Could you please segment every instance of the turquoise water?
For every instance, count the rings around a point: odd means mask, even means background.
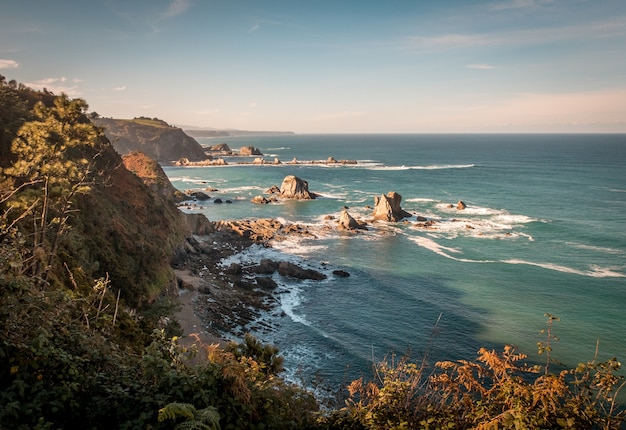
[[[253,249],[242,260],[265,254],[278,258],[290,258],[331,274],[326,281],[288,283],[279,277],[281,309],[266,317],[275,329],[256,332],[257,336],[280,347],[293,378],[311,379],[312,375],[335,383],[362,373],[369,374],[369,364],[389,353],[410,351],[417,359],[428,353],[429,359],[473,359],[479,346],[498,347],[512,343],[535,359],[536,346],[548,312],[561,318],[554,331],[560,339],[554,347],[553,357],[569,365],[592,359],[599,340],[601,358],[626,356],[626,135],[298,135],[200,140],[202,144],[228,143],[231,148],[252,145],[259,148],[268,160],[323,160],[327,158],[359,160],[356,166],[279,165],[190,168],[165,167],[165,171],[178,189],[214,187],[220,190],[208,194],[234,203],[217,205],[210,202],[184,210],[204,212],[210,220],[273,217],[318,227],[326,225],[316,239],[293,239],[270,249]],[[327,215],[338,216],[345,205],[354,218],[368,219],[376,196],[393,190],[402,195],[402,209],[438,221],[433,229],[418,228],[414,216],[405,223],[371,223],[367,232],[355,234],[337,232]],[[315,201],[291,201],[268,205],[252,205],[249,200],[292,173],[309,182],[309,189],[323,196]],[[352,275],[346,279],[332,276],[333,269],[343,269]],[[468,204],[465,212],[447,206],[461,200]]]

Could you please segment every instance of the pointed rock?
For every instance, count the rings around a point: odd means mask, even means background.
[[[393,191],[379,197],[375,197],[375,205],[373,215],[374,220],[380,220],[392,222],[396,222],[404,218],[411,217],[412,215],[401,208],[400,204],[402,197],[397,193]]]

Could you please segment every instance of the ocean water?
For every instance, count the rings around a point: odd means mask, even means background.
[[[263,316],[273,329],[247,328],[260,338],[278,346],[285,357],[288,377],[307,383],[314,379],[335,387],[357,376],[370,376],[371,363],[388,355],[410,353],[416,360],[473,359],[481,346],[500,349],[506,344],[513,344],[540,364],[546,358],[535,353],[548,312],[562,319],[553,328],[560,340],[553,345],[553,357],[569,366],[592,359],[599,341],[599,359],[626,357],[626,135],[292,135],[198,140],[204,145],[226,142],[232,149],[250,145],[260,148],[268,162],[277,157],[282,161],[335,159],[358,160],[358,165],[284,165],[164,168],[174,185],[181,190],[215,188],[210,201],[182,210],[203,212],[211,220],[227,219],[274,218],[306,224],[318,233],[316,238],[293,238],[270,249],[257,247],[235,258],[244,262],[266,256],[277,259],[289,259],[329,274],[327,281],[287,281],[277,275],[279,307],[272,314]],[[375,196],[394,191],[402,196],[401,208],[415,215],[406,222],[369,224],[369,231],[354,233],[338,232],[327,215],[338,217],[345,205],[353,217],[366,220],[371,214]],[[284,201],[278,204],[254,205],[249,200],[289,175],[295,175],[309,182],[309,189],[322,197],[311,201]],[[431,228],[417,227],[416,215],[437,221]],[[351,276],[342,279],[331,274],[334,269],[346,270]],[[468,206],[463,212],[455,208],[460,199]],[[214,204],[212,200],[218,197],[233,204]]]

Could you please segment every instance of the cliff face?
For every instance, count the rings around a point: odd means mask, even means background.
[[[208,158],[200,144],[194,139],[186,134],[179,128],[173,127],[162,121],[139,118],[131,120],[119,119],[100,118],[92,120],[95,124],[104,128],[105,134],[120,155],[125,155],[135,151],[139,151],[160,162],[171,162],[182,158],[186,158],[192,161],[200,161]]]
[[[137,175],[126,168],[120,156],[110,147],[99,156],[97,167],[100,180],[92,186],[90,192],[80,196],[77,202],[78,213],[71,220],[75,236],[73,240],[80,252],[80,260],[75,263],[83,268],[86,275],[96,277],[108,276],[114,286],[122,290],[122,296],[131,306],[151,301],[159,295],[174,290],[176,280],[169,263],[175,250],[183,245],[185,238],[192,233],[184,215],[168,197],[168,193],[160,193],[156,190],[165,189],[163,184],[154,190]],[[142,173],[149,177],[157,177],[145,168]]]

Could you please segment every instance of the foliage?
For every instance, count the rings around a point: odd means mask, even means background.
[[[599,362],[595,359],[587,363],[581,363],[576,368],[553,373],[547,370],[542,373],[539,366],[529,366],[522,363],[527,357],[507,345],[501,353],[481,348],[475,361],[466,360],[438,362],[430,375],[425,374],[423,369],[405,358],[397,361],[393,357],[375,365],[375,380],[366,383],[361,379],[353,382],[349,387],[350,396],[345,407],[328,415],[321,420],[327,428],[395,429],[400,428],[464,428],[487,429],[509,428],[522,429],[618,429],[624,421],[624,411],[619,411],[615,399],[624,384],[616,373],[621,364],[615,359]],[[550,343],[557,339],[552,332],[552,324],[559,319],[548,314],[548,329],[542,332],[547,339],[539,344],[541,352],[551,351]],[[549,368],[550,358],[544,368]]]
[[[198,410],[192,405],[187,403],[171,403],[159,410],[158,421],[162,422],[166,420],[175,420],[182,417],[186,420],[176,425],[174,430],[200,429],[203,430],[221,430],[219,423],[220,417],[218,412],[215,408],[211,406]]]
[[[278,355],[279,350],[274,346],[268,344],[264,345],[248,332],[244,337],[244,341],[238,344],[232,341],[227,347],[227,351],[233,353],[236,358],[241,359],[245,357],[249,357],[255,360],[261,366],[261,370],[267,375],[276,375],[283,371],[283,366],[284,358]]]

